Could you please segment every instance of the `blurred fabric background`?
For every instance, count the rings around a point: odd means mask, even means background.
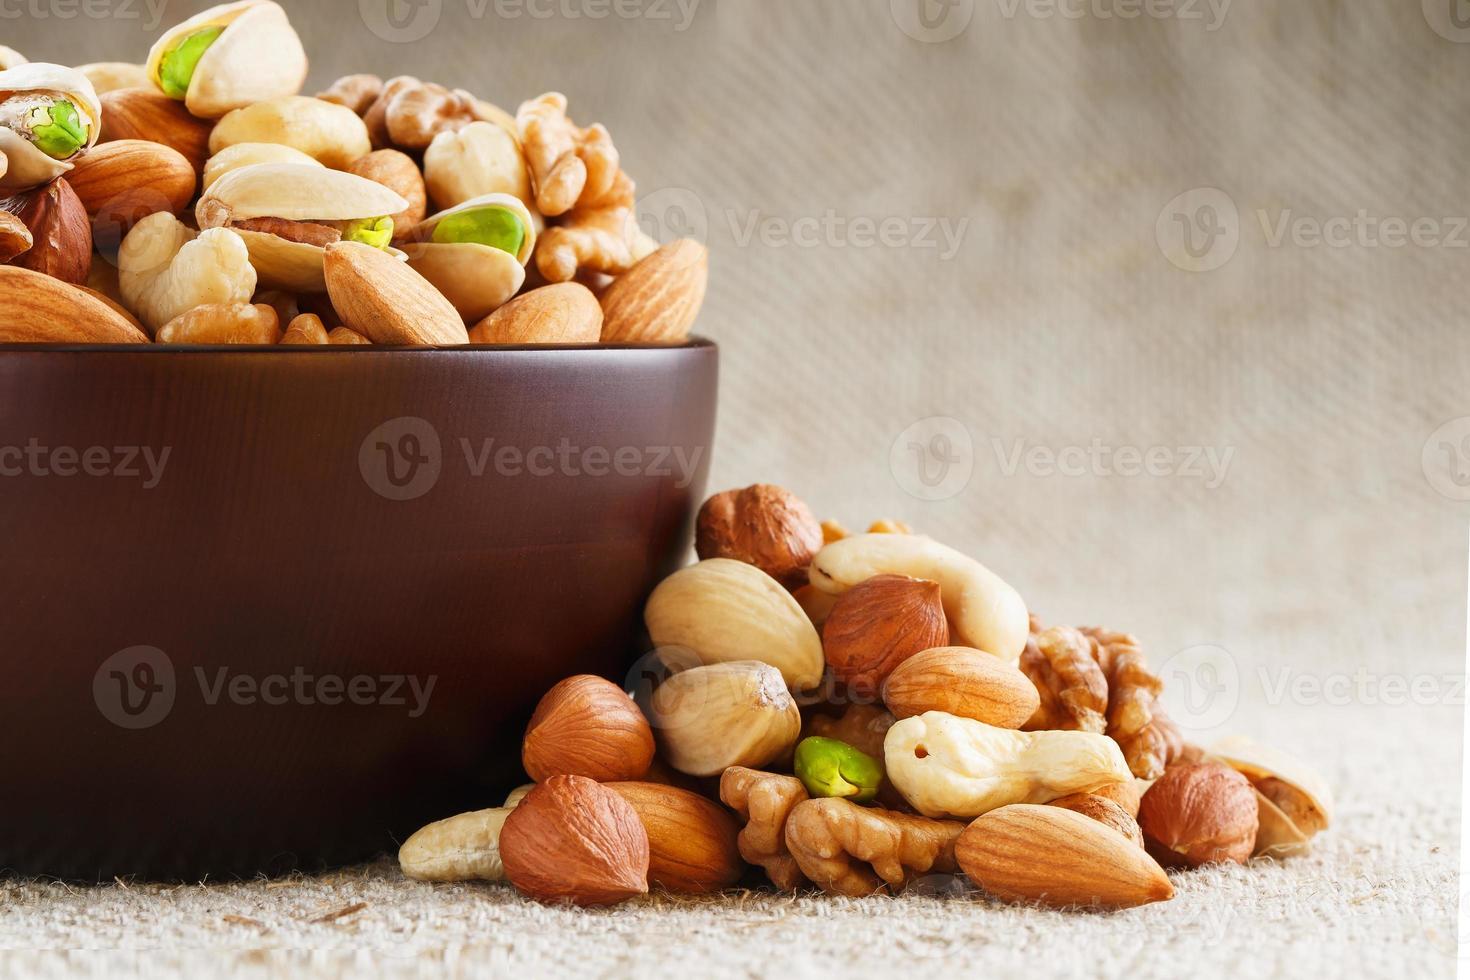
[[[1245,730],[1320,762],[1340,792],[1340,843],[1313,880],[1324,897],[1355,880],[1367,906],[1346,916],[1310,909],[1318,940],[1345,939],[1344,965],[1386,935],[1425,970],[1442,970],[1453,955],[1470,473],[1470,334],[1465,321],[1470,4],[1448,0],[825,0],[368,0],[286,4],[314,60],[309,93],[347,72],[409,74],[468,88],[508,109],[548,89],[566,92],[577,121],[606,123],[640,187],[644,227],[666,239],[691,233],[713,249],[712,287],[699,330],[723,346],[722,411],[713,488],[780,482],[849,527],[896,517],[975,554],[1018,587],[1048,622],[1098,622],[1139,633],[1170,685],[1170,707],[1202,740]],[[44,3],[2,14],[0,40],[39,61],[142,60],[156,33],[205,4],[100,2],[104,18]]]

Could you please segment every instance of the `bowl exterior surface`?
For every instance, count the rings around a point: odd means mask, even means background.
[[[0,813],[0,868],[87,881],[125,875],[185,879],[338,865],[390,850],[426,821],[495,804],[520,777],[519,735],[539,696],[559,678],[582,671],[624,680],[640,651],[642,600],[687,555],[692,514],[704,491],[715,423],[717,349],[705,343],[670,349],[180,351],[0,348],[0,650],[8,681],[0,687],[0,765],[9,791]]]

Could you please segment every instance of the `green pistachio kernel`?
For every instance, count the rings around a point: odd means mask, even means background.
[[[30,127],[34,143],[42,152],[56,160],[66,160],[73,156],[86,144],[88,137],[87,126],[81,119],[73,103],[62,100],[50,106],[38,108],[32,111]]]
[[[394,231],[394,221],[392,217],[379,217],[351,221],[343,230],[343,240],[363,243],[378,249],[384,249],[391,243]]]
[[[503,207],[488,206],[455,213],[441,220],[433,230],[432,242],[443,244],[474,243],[496,248],[518,257],[526,237],[526,229],[520,217],[513,211]]]
[[[885,776],[883,765],[877,760],[846,743],[834,739],[814,736],[802,740],[795,750],[794,770],[812,796],[818,798],[835,797],[848,799],[856,803],[869,802],[876,797]]]
[[[163,56],[159,69],[161,90],[171,98],[181,100],[185,98],[200,60],[204,54],[223,32],[224,26],[204,28],[184,36]]]

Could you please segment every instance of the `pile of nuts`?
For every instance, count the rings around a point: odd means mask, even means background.
[[[1172,898],[1169,870],[1302,854],[1331,818],[1332,798],[1322,778],[1300,762],[1247,739],[1229,738],[1207,750],[1186,743],[1159,703],[1162,687],[1132,636],[1099,629],[1043,628],[1012,587],[976,560],[889,521],[860,536],[818,521],[805,503],[778,486],[757,486],[716,495],[700,510],[696,547],[700,561],[663,581],[648,600],[644,618],[661,666],[659,684],[637,700],[611,681],[589,676],[569,677],[543,696],[525,734],[521,760],[532,783],[513,792],[503,805],[430,824],[404,843],[398,857],[405,875],[429,881],[504,880],[532,899],[592,906],[616,903],[656,888],[695,895],[731,888],[757,868],[781,891],[812,887],[842,897],[898,892],[925,876],[962,876],[995,899],[1064,908],[1121,909]]]
[[[466,91],[407,77],[347,76],[313,98],[299,94],[307,74],[306,54],[282,7],[270,0],[243,0],[209,9],[164,32],[143,64],[99,63],[74,68],[38,63],[0,47],[0,227],[0,343],[96,343],[350,345],[680,344],[687,339],[705,296],[709,257],[700,243],[683,239],[663,246],[638,228],[634,186],[605,127],[574,124],[564,95],[549,93],[523,103],[514,115]]]

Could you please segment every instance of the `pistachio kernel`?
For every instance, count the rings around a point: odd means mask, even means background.
[[[186,97],[195,72],[203,55],[224,31],[223,26],[214,26],[190,33],[182,38],[164,55],[159,67],[159,80],[162,91],[171,98],[181,101]]]
[[[386,249],[392,240],[394,231],[394,221],[391,216],[352,220],[343,229],[342,235],[343,240],[362,243],[378,249]]]
[[[526,230],[521,218],[514,212],[504,207],[485,207],[470,209],[447,216],[434,228],[432,239],[435,244],[479,244],[499,249],[518,257],[526,237]]]
[[[802,740],[795,750],[794,771],[814,798],[844,798],[856,803],[869,802],[877,796],[884,778],[884,769],[879,761],[844,742],[826,737],[813,736]]]
[[[70,101],[60,100],[48,107],[38,107],[32,111],[29,121],[32,136],[35,146],[48,156],[57,160],[66,160],[73,156],[86,144],[88,137],[87,127],[80,118],[75,106]]]

